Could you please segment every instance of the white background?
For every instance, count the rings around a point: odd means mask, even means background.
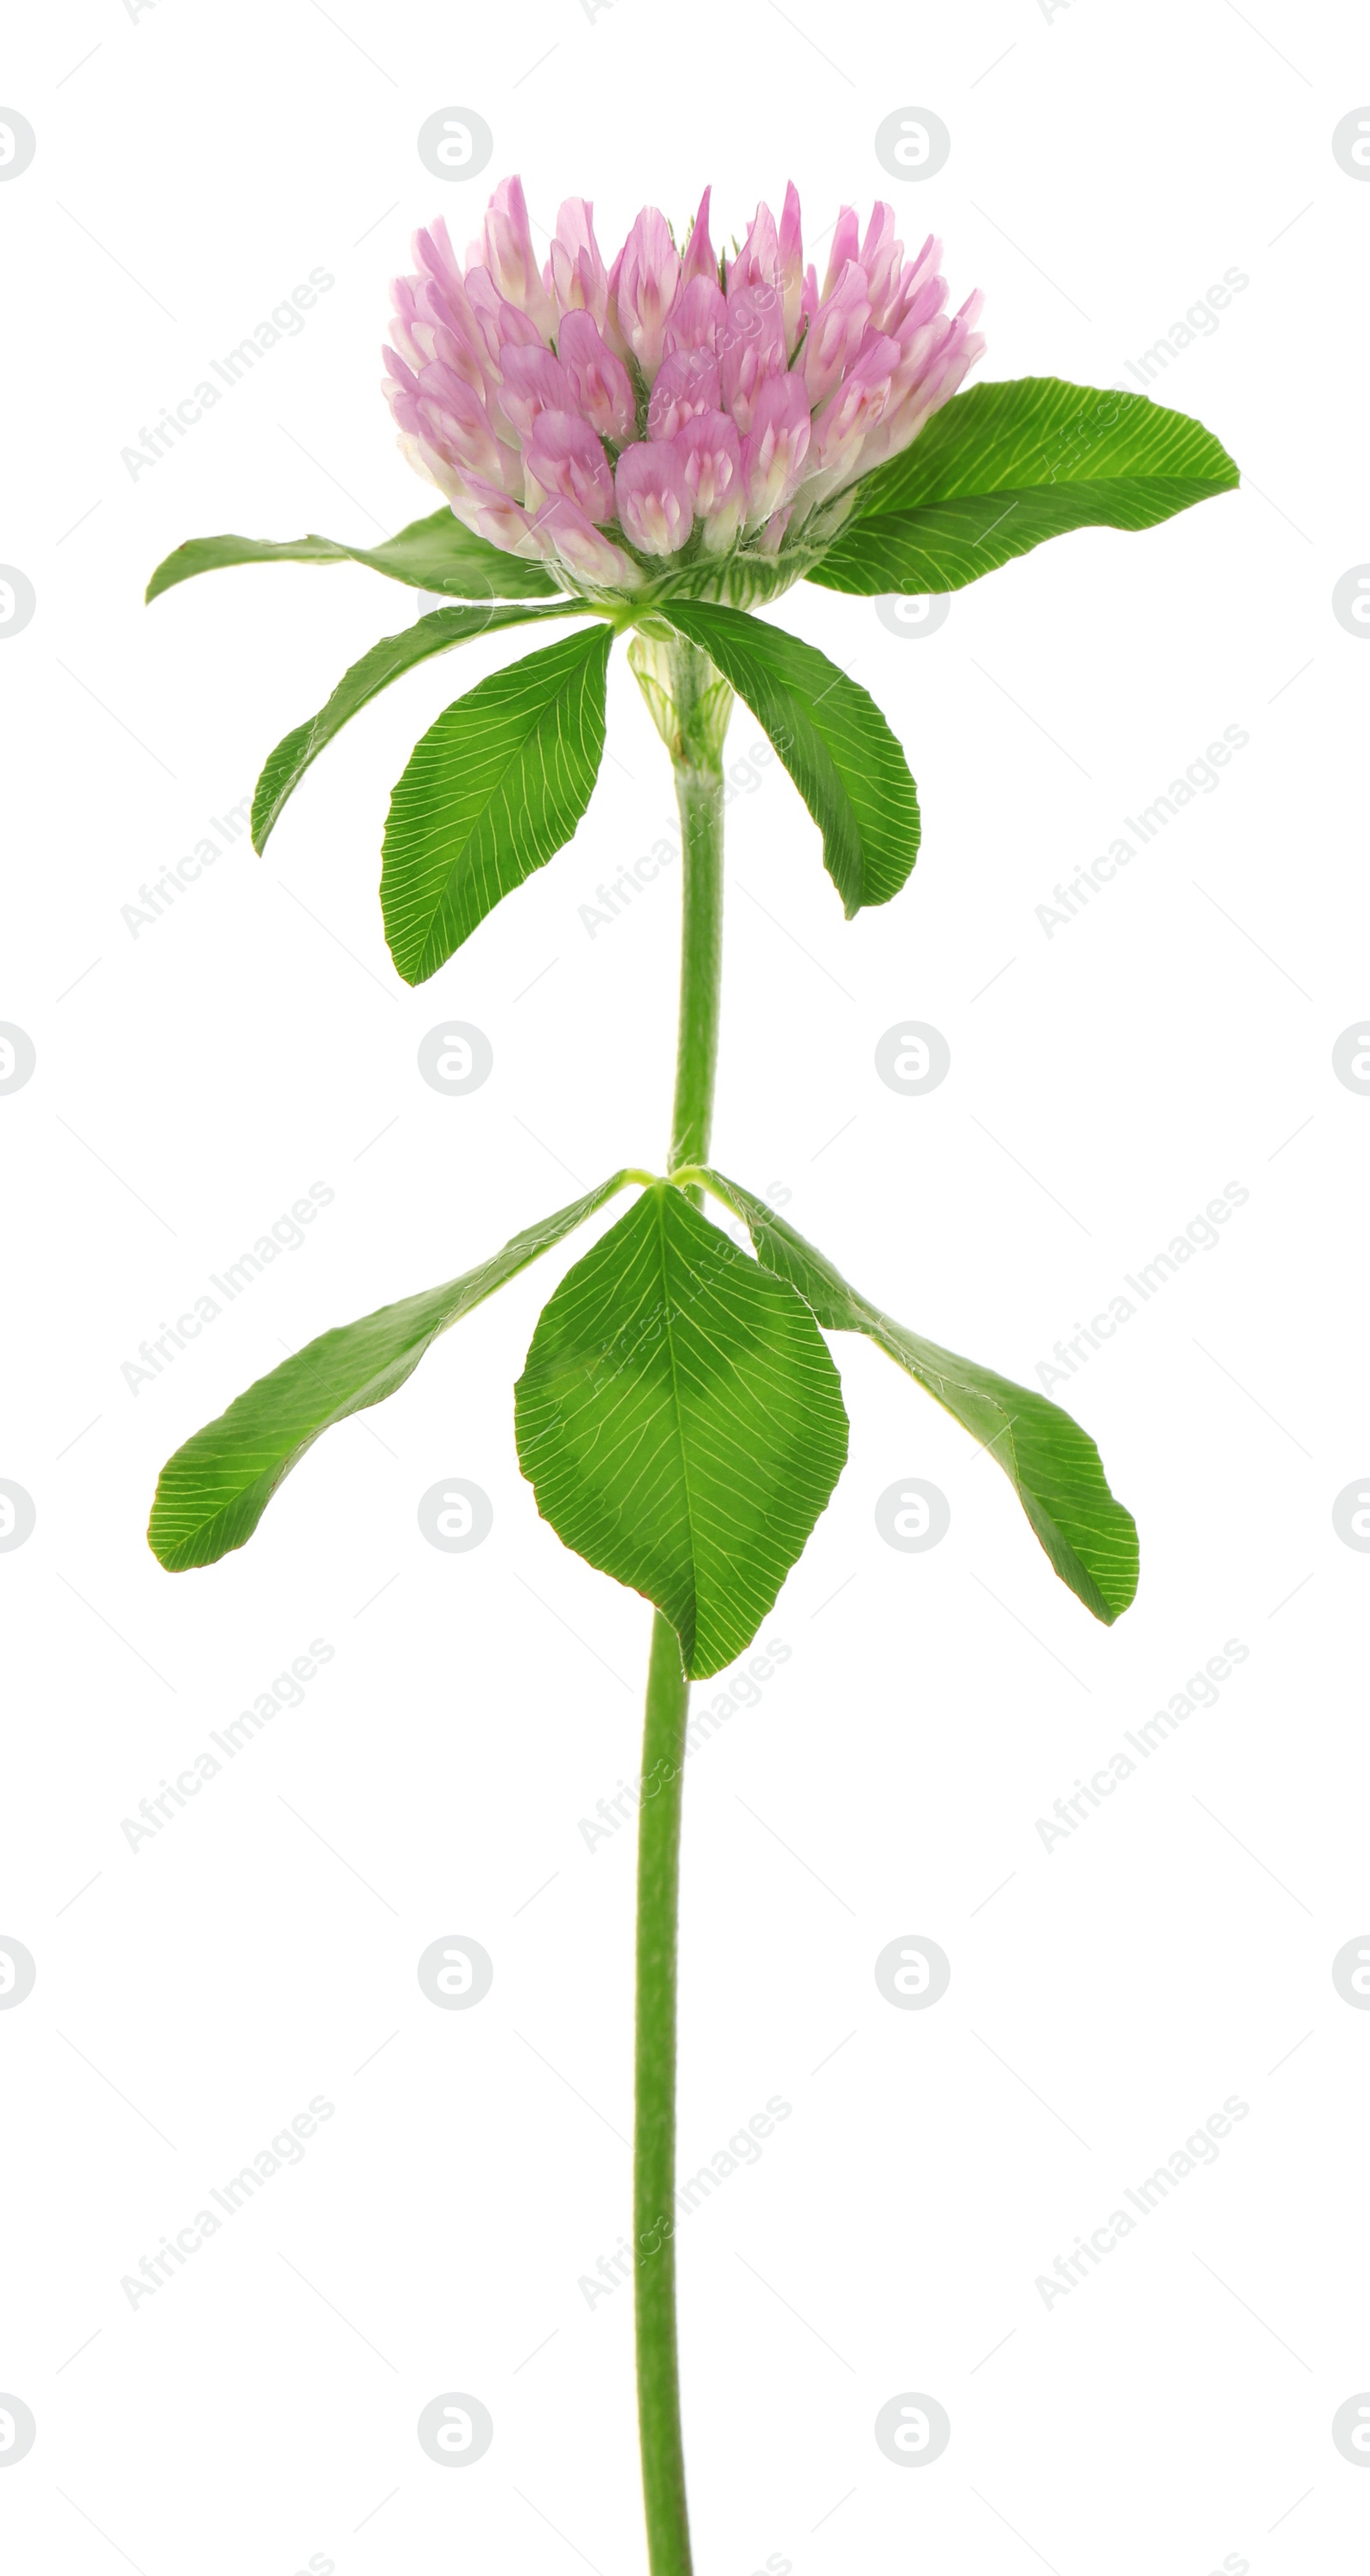
[[[190,534],[322,530],[363,543],[425,511],[376,389],[387,280],[437,210],[463,245],[496,178],[519,169],[538,223],[583,191],[611,248],[646,198],[685,218],[711,177],[718,238],[797,180],[810,233],[893,194],[908,243],[940,230],[954,299],[985,286],[986,375],[1111,383],[1231,266],[1251,282],[1157,388],[1225,440],[1248,485],[1147,535],[1078,534],[958,594],[937,634],[896,638],[868,603],[802,587],[772,612],[855,671],[906,743],[925,809],[924,855],[898,903],[845,926],[806,813],[776,765],[733,801],[717,1153],[901,1318],[1022,1380],[1230,1181],[1250,1199],[1068,1389],[1143,1533],[1137,1606],[1109,1633],[1056,1584],[1002,1476],[873,1348],[837,1345],[853,1430],[840,1489],[766,1626],[791,1658],[690,1766],[685,1820],[681,2160],[689,2172],[778,2093],[793,2115],[682,2229],[683,2382],[699,2568],[1131,2571],[1363,2566],[1370,2482],[1332,2446],[1333,2409],[1370,2383],[1364,2196],[1369,2021],[1334,1993],[1330,1960],[1369,1924],[1362,1640],[1370,1565],[1333,1532],[1332,1499],[1365,1470],[1363,1101],[1333,1077],[1332,1042],[1366,1005],[1361,643],[1332,617],[1332,584],[1370,553],[1363,470],[1366,187],[1336,166],[1331,130],[1370,94],[1370,60],[1349,12],[997,0],[942,13],[542,0],[513,10],[82,0],[12,27],[4,94],[39,137],[32,168],[0,190],[9,311],[3,556],[34,582],[37,614],[4,644],[8,906],[0,1014],[35,1040],[35,1078],[1,1103],[9,1317],[0,1471],[35,1497],[36,1532],[0,1562],[7,1644],[1,1928],[37,1958],[34,1994],[0,2021],[5,2151],[0,2383],[34,2410],[37,2443],[0,2483],[6,2563],[26,2571],[567,2570],[642,2571],[627,2287],[590,2305],[578,2285],[630,2226],[632,1834],[586,1849],[577,1822],[633,1772],[649,1612],[561,1549],[517,1470],[509,1387],[570,1244],[446,1338],[399,1398],[314,1451],[243,1554],[171,1580],[142,1535],[159,1463],[288,1346],[461,1269],[619,1163],[663,1157],[678,933],[673,874],[591,941],[578,908],[661,831],[670,773],[620,655],[610,676],[612,754],[577,839],[417,993],[389,965],[375,895],[386,796],[420,730],[520,640],[477,642],[384,695],[311,772],[261,862],[245,839],[136,939],[122,917],[367,645],[429,605],[357,568],[240,570],[140,605],[150,568]],[[136,2310],[122,2280],[317,2094],[336,2107],[305,2155]],[[318,1636],[336,1650],[303,1699],[135,1853],[120,1824]],[[1248,1660],[1087,1825],[1046,1851],[1035,1822],[1233,1637]],[[136,479],[120,454],[318,265],[336,279],[300,332]],[[314,1181],[336,1196],[295,1249],[135,1395],[120,1369]],[[1232,2094],[1250,2106],[1220,2155],[1049,2309],[1034,2284]],[[1128,869],[1048,940],[1035,909],[1231,724],[1250,744]],[[484,2461],[445,2475],[415,2440],[419,2407],[449,2388],[479,2394],[496,2423]],[[424,1087],[415,1048],[446,1010],[489,1033],[494,1075],[465,1101]],[[415,1982],[419,1951],[449,1931],[485,1944],[496,1980],[477,2011],[436,2012]],[[892,2011],[871,1974],[880,1947],[918,1932],[949,1952],[951,1990],[931,2012]],[[946,1032],[951,1076],[922,1101],[881,1086],[873,1047],[903,1013]],[[891,182],[873,151],[880,119],[915,102],[946,120],[953,152],[929,183]],[[911,2388],[948,2408],[946,2455],[909,2475],[875,2447],[877,2407]],[[430,178],[414,137],[449,102],[480,110],[496,152],[470,186]],[[416,1499],[451,1474],[490,1493],[494,1533],[468,1556],[425,1544]],[[881,1542],[874,1498],[910,1474],[947,1493],[950,1535],[921,1557]]]

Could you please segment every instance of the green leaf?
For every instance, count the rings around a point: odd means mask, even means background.
[[[864,905],[885,903],[900,890],[913,866],[919,845],[920,821],[916,789],[897,740],[870,696],[811,645],[736,608],[670,600],[655,611],[704,650],[761,722],[823,835],[823,858],[850,918]]]
[[[515,1395],[518,1454],[542,1513],[569,1548],[654,1602],[678,1631],[686,1674],[702,1678],[725,1666],[752,1638],[831,1494],[846,1457],[847,1425],[836,1371],[807,1305],[789,1286],[742,1252],[674,1187],[657,1182],[566,1276],[540,1317]]]
[[[603,749],[607,665],[613,629],[599,622],[494,674],[446,710],[419,742],[392,794],[384,839],[381,896],[386,935],[397,970],[412,985],[426,980],[456,951],[490,910],[571,838],[590,801]]]
[[[507,606],[448,607],[423,616],[400,634],[382,639],[348,670],[320,712],[283,738],[269,756],[257,784],[252,808],[252,841],[260,855],[283,808],[308,766],[361,707],[395,679],[422,661],[477,636],[513,625],[566,615],[567,607]]]
[[[414,522],[374,549],[352,547],[312,534],[295,541],[269,542],[230,534],[185,542],[157,567],[146,589],[148,603],[183,580],[212,570],[263,562],[359,563],[415,588],[467,598],[536,598],[554,596],[560,587],[540,561],[522,558],[488,543],[465,527],[445,508],[425,519]]]
[[[909,1331],[888,1317],[848,1284],[831,1263],[767,1205],[718,1173],[708,1174],[710,1184],[747,1226],[761,1261],[794,1286],[826,1329],[864,1332],[913,1377],[994,1456],[1016,1489],[1025,1513],[1058,1575],[1096,1617],[1110,1626],[1134,1599],[1139,1574],[1136,1523],[1109,1490],[1095,1443],[1064,1411],[1044,1398]]]
[[[808,578],[821,586],[852,593],[930,593],[956,590],[1051,537],[1089,525],[1141,530],[1238,484],[1239,470],[1216,439],[1196,421],[1129,392],[1083,388],[1054,378],[1026,378],[960,393],[934,415],[912,444],[859,484],[856,511]]]
[[[592,1214],[631,1178],[622,1170],[590,1193],[512,1238],[502,1250],[463,1276],[323,1334],[249,1388],[217,1419],[192,1436],[162,1468],[147,1533],[153,1552],[169,1572],[203,1566],[246,1544],[281,1482],[325,1429],[393,1394],[412,1373],[435,1338]]]

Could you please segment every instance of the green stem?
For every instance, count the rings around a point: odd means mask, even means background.
[[[651,2576],[692,2576],[680,2413],[674,2244],[679,1850],[688,1694],[676,1631],[658,1611],[654,1620],[644,1725],[638,1880],[634,2230],[639,2431]],[[682,834],[682,942],[677,1064],[669,1168],[705,1164],[709,1148],[718,1043],[721,970],[723,819],[722,743],[732,698],[706,655],[675,638],[643,682],[672,755]]]
[[[679,1642],[672,1625],[658,1612],[654,1618],[645,1715],[638,1877],[634,2223],[639,2430],[651,2576],[692,2576],[680,2413],[677,2346],[674,2214],[678,1890],[684,1744],[689,1686],[682,1673]]]
[[[707,1162],[714,1100],[721,992],[723,864],[723,781],[721,767],[676,764],[675,780],[682,835],[682,937],[676,1080],[668,1169]]]

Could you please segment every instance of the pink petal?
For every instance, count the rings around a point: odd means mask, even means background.
[[[792,353],[797,340],[802,317],[804,281],[800,200],[792,182],[787,185],[778,238],[779,264],[785,335],[787,350]]]
[[[634,223],[615,268],[615,291],[609,302],[622,334],[650,383],[662,358],[665,327],[679,288],[682,266],[664,217],[655,207],[643,209]]]
[[[719,341],[721,385],[724,403],[742,432],[749,428],[759,388],[768,378],[784,374],[788,362],[782,301],[777,288],[768,281],[734,286],[741,269],[740,261],[730,277],[726,319]]]
[[[704,524],[706,546],[712,551],[726,551],[734,542],[741,522],[744,494],[741,447],[733,422],[720,412],[694,414],[675,434],[672,444],[680,463],[696,519]]]
[[[550,550],[526,510],[504,492],[472,479],[462,496],[452,499],[454,515],[489,542],[505,550],[525,556],[546,556]]]
[[[678,349],[697,349],[716,350],[727,319],[727,304],[715,277],[699,275],[689,280],[675,304],[664,334],[664,349],[668,355]]]
[[[718,411],[720,402],[720,374],[718,361],[705,350],[684,350],[673,352],[665,358],[655,381],[648,412],[648,434],[651,439],[668,439],[689,419],[702,412]]]
[[[779,281],[780,259],[776,223],[769,207],[762,202],[757,209],[729,279],[730,292],[735,281],[739,286],[764,283],[775,287]]]
[[[574,402],[597,432],[621,446],[634,435],[636,408],[631,380],[622,362],[608,347],[589,311],[574,309],[563,314],[558,333],[558,356],[574,389]]]
[[[592,522],[607,522],[615,516],[615,487],[600,439],[579,414],[564,410],[545,410],[536,415],[525,449],[528,502],[535,507],[557,495],[573,502]]]
[[[630,590],[640,587],[643,576],[630,559],[587,518],[575,503],[559,495],[546,502],[532,523],[534,534],[554,549],[556,556],[566,564],[577,581],[592,588]]]
[[[482,264],[467,267],[463,281],[468,301],[492,357],[497,359],[500,345],[499,318],[503,298],[493,279]]]
[[[850,478],[861,458],[867,436],[881,420],[891,400],[892,383],[901,355],[899,341],[869,329],[857,358],[842,384],[813,419],[810,467],[833,478],[832,488]]]
[[[684,543],[693,522],[693,501],[679,456],[670,442],[637,442],[625,448],[614,471],[619,519],[630,541],[644,553],[657,556],[672,554]]]
[[[859,263],[867,278],[872,319],[880,324],[890,309],[903,264],[903,245],[895,237],[895,217],[893,207],[883,202],[876,202],[859,254]]]
[[[826,294],[811,322],[799,364],[812,406],[820,404],[839,382],[859,344],[871,314],[865,273],[855,261],[847,260],[832,291]]]
[[[547,410],[566,412],[578,409],[576,389],[568,369],[539,342],[532,346],[511,346],[504,352],[504,371],[501,392],[502,407],[518,438],[525,443],[538,414]]]
[[[681,274],[682,287],[697,278],[708,278],[717,284],[717,265],[709,234],[709,210],[711,189],[706,186],[688,236]]]
[[[516,175],[500,182],[492,195],[484,222],[482,244],[485,263],[503,298],[529,315],[541,336],[549,336],[555,317],[536,260],[521,182]]]
[[[562,202],[550,254],[552,289],[561,317],[573,310],[585,310],[602,327],[607,303],[607,271],[594,233],[592,203],[573,197]]]
[[[823,301],[827,300],[838,280],[848,260],[857,260],[859,251],[859,225],[855,210],[847,206],[842,206],[834,229],[828,268],[823,287]]]
[[[401,388],[409,415],[405,423],[459,475],[476,475],[501,487],[510,484],[511,451],[498,440],[485,408],[461,380],[441,366],[425,367],[410,396],[407,388]]]
[[[766,379],[758,391],[751,428],[742,443],[742,466],[746,497],[746,522],[749,530],[760,525],[789,500],[799,482],[810,441],[810,416],[807,394],[796,372]]]

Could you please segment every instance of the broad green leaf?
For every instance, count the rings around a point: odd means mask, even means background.
[[[607,623],[596,624],[499,671],[450,706],[420,740],[392,794],[384,839],[381,899],[387,939],[398,971],[410,985],[423,982],[440,968],[494,906],[571,838],[590,801],[604,747],[607,660],[613,636]]]
[[[917,792],[898,742],[870,696],[811,645],[734,607],[670,601],[656,611],[707,654],[760,720],[822,833],[824,861],[850,918],[864,905],[884,903],[899,891],[913,867],[921,835]]]
[[[346,672],[321,711],[283,738],[267,759],[255,791],[252,813],[252,844],[260,855],[288,798],[310,764],[357,711],[387,685],[415,665],[466,640],[512,625],[564,616],[568,608],[515,605],[449,607],[424,615],[400,634],[382,639]]]
[[[888,1317],[845,1281],[826,1257],[783,1221],[767,1204],[715,1172],[708,1180],[747,1226],[761,1261],[794,1287],[827,1329],[860,1331],[874,1341],[986,1447],[1011,1480],[1033,1529],[1058,1575],[1097,1618],[1111,1625],[1135,1596],[1139,1569],[1136,1523],[1109,1490],[1095,1443],[1069,1415],[1042,1396],[920,1337]]]
[[[831,1493],[846,1458],[847,1426],[837,1374],[808,1306],[789,1286],[740,1250],[674,1187],[657,1182],[566,1276],[540,1317],[515,1395],[518,1453],[542,1514],[569,1548],[654,1602],[678,1631],[686,1674],[702,1678],[725,1666],[753,1637]]]
[[[1079,387],[1051,377],[977,386],[946,403],[909,446],[860,484],[854,514],[808,578],[821,586],[858,594],[943,592],[959,588],[1051,537],[1093,524],[1133,531],[1149,527],[1194,504],[1238,485],[1239,470],[1216,439],[1196,421],[1129,392]]]
[[[226,535],[184,542],[156,568],[145,593],[148,602],[182,581],[207,571],[264,562],[359,563],[418,589],[466,598],[538,598],[556,595],[559,586],[541,561],[522,558],[492,545],[464,527],[448,509],[411,524],[375,548],[353,547],[311,534],[299,540],[276,542]]]
[[[394,1393],[412,1373],[435,1338],[606,1203],[631,1176],[621,1171],[592,1192],[512,1238],[502,1250],[463,1276],[323,1334],[249,1388],[217,1419],[196,1433],[162,1468],[147,1533],[153,1552],[170,1572],[203,1566],[246,1544],[280,1483],[323,1431]]]

